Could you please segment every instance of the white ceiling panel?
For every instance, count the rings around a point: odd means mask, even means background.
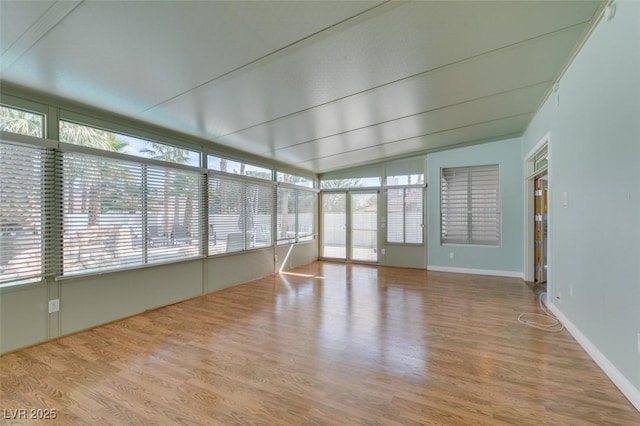
[[[373,1],[341,6],[321,3],[312,8],[316,19],[316,24],[299,27],[309,20],[296,5],[287,6],[285,2],[272,4],[267,10],[256,4],[270,23],[271,37],[266,37],[249,26],[244,16],[237,15],[240,6],[216,1],[170,1],[156,2],[134,1],[114,2],[97,1],[83,3],[71,13],[17,63],[4,73],[3,77],[9,81],[119,112],[133,115],[230,72],[335,22],[375,6]],[[298,22],[299,17],[301,22],[292,30],[282,24],[292,20]],[[12,10],[2,4],[2,10]]]
[[[234,1],[224,2],[224,6],[249,28],[274,47],[281,48],[315,33],[384,3],[383,1],[308,1],[304,2],[286,1],[277,2],[265,1]]]
[[[314,173],[465,144],[521,134],[532,115],[604,7],[605,1],[319,1],[20,1],[0,0],[0,82],[50,94],[208,140],[218,152],[225,146],[304,167]]]
[[[11,46],[49,9],[55,1],[41,1],[37,2],[17,1],[7,1],[3,0],[3,6],[0,10],[0,53],[3,53]]]
[[[205,123],[207,135],[214,138],[285,115],[368,90],[392,82],[486,53],[588,20],[589,13],[580,13],[581,8],[573,9],[573,13],[562,13],[567,9],[567,3],[559,2],[545,7],[543,2],[423,2],[408,3],[391,2],[355,19],[340,25],[238,72],[208,84],[147,112],[141,116],[153,120],[155,114],[160,114],[160,121],[170,116],[192,115],[205,99],[212,110]]]
[[[299,161],[307,161],[317,158],[338,155],[345,151],[353,151],[375,146],[379,148],[380,152],[384,152],[384,145],[414,138],[445,132],[451,130],[535,112],[531,107],[529,100],[533,97],[543,96],[547,88],[546,84],[540,84],[523,89],[486,97],[387,122],[311,141],[280,149],[270,154],[276,159],[284,162]]]
[[[416,155],[447,147],[465,146],[471,144],[509,138],[517,136],[521,133],[521,127],[531,120],[534,114],[524,114],[519,116],[469,126],[440,133],[400,141],[383,145],[383,149],[379,146],[371,146],[367,148],[350,151],[346,150],[342,153],[299,163],[298,166],[311,169],[327,171],[340,169],[387,159],[388,160],[405,157],[409,154]]]
[[[267,155],[276,149],[325,137],[422,112],[511,90],[515,90],[544,82],[550,85],[564,60],[566,50],[570,49],[584,27],[575,26],[566,30],[532,40],[515,47],[504,48],[488,54],[365,92],[274,120],[215,139],[220,142]],[[529,98],[531,109],[536,108],[544,94]]]

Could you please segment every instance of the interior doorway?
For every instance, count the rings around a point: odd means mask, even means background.
[[[540,284],[544,286],[551,281],[552,266],[549,261],[552,247],[550,231],[549,212],[554,208],[550,204],[549,189],[553,190],[553,183],[550,178],[550,146],[551,136],[548,132],[529,152],[525,157],[524,165],[525,171],[525,207],[524,211],[525,215],[524,222],[525,226],[524,235],[524,280],[531,284]]]
[[[538,284],[546,283],[547,279],[547,272],[548,264],[547,262],[548,248],[548,177],[546,171],[545,173],[534,178],[534,184],[534,277],[534,282]]]

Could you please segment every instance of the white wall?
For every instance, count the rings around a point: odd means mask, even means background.
[[[550,198],[549,227],[552,244],[549,255],[549,293],[555,308],[579,340],[597,358],[617,384],[640,410],[640,355],[639,351],[640,315],[640,2],[618,1],[614,20],[600,22],[559,83],[559,90],[549,98],[523,136],[523,153],[529,152],[545,133],[550,132]],[[562,207],[562,193],[567,193],[568,206]]]

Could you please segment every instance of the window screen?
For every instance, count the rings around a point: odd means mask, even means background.
[[[441,173],[441,243],[449,243],[495,245],[500,245],[499,169],[497,165],[453,168],[442,168]]]

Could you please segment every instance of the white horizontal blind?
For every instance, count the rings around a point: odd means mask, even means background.
[[[317,209],[316,205],[317,201],[317,193],[311,191],[301,190],[297,190],[298,197],[297,198],[297,216],[298,230],[297,235],[298,241],[305,241],[312,240],[315,235],[315,213]]]
[[[277,239],[279,243],[286,243],[290,241],[295,241],[296,233],[296,190],[291,188],[282,187],[278,187],[277,192]]]
[[[85,154],[64,152],[59,154],[62,192],[62,234],[63,240],[62,261],[63,275],[69,275],[107,270],[144,264],[142,231],[143,227],[143,211],[142,168],[140,164]]]
[[[424,190],[422,187],[404,188],[404,204],[405,218],[404,235],[405,243],[410,244],[423,244],[424,227],[423,226],[424,221],[423,208],[423,198]]]
[[[387,189],[387,242],[391,243],[412,244],[423,244],[423,187],[405,187],[403,188],[391,188]]]
[[[44,248],[51,232],[51,216],[53,209],[54,158],[52,150],[22,146],[0,141],[0,285],[10,283],[19,283],[43,277],[48,271],[51,260]]]
[[[499,167],[494,165],[480,166],[456,168],[443,168],[441,172],[441,243],[449,243],[495,245],[500,245],[499,171]]]
[[[386,193],[387,197],[387,243],[404,243],[404,188],[394,188],[392,189],[387,189]]]
[[[242,236],[245,232],[242,217],[242,205],[244,198],[244,187],[243,182],[218,176],[210,176],[208,182],[209,206],[209,254],[213,255],[230,252],[242,251],[245,245]]]
[[[62,271],[64,276],[104,271],[182,259],[200,255],[200,238],[202,234],[200,214],[202,204],[201,189],[203,176],[197,172],[139,163],[74,152],[59,153],[62,195]]]
[[[245,231],[249,236],[249,245],[245,249],[269,247],[273,245],[272,228],[273,230],[273,212],[275,201],[275,187],[272,185],[245,182],[245,201],[243,205],[245,212],[244,218],[245,226]]]
[[[200,214],[202,204],[201,189],[203,175],[198,172],[157,166],[143,166],[145,170],[145,181],[147,209],[146,225],[147,233],[147,263],[155,263],[200,256],[200,243],[202,234]]]

